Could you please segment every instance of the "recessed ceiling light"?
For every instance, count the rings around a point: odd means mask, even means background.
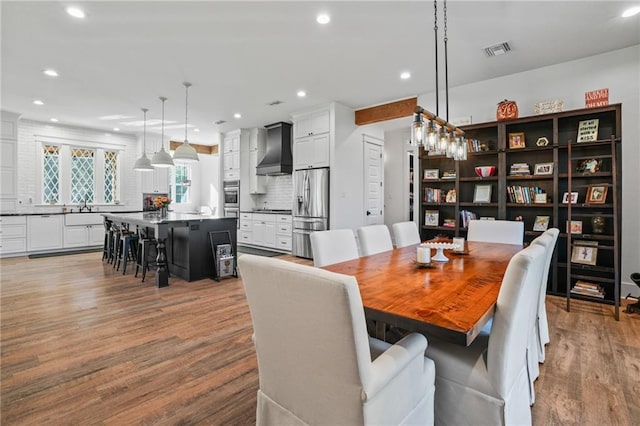
[[[119,132],[120,130],[120,128],[116,127],[115,128],[114,126],[113,131]]]
[[[44,102],[40,100],[35,100],[34,99],[33,104],[38,105],[44,105]]]
[[[51,69],[47,69],[42,72],[45,74],[45,75],[53,77],[57,77],[59,75],[56,70]]]
[[[640,13],[640,6],[635,6],[628,9],[623,12],[622,17],[630,17],[634,16],[639,13]]]
[[[60,121],[56,118],[51,118],[50,121],[53,122],[57,122]]]
[[[194,131],[195,132],[200,132],[200,129],[199,128],[195,128]]]
[[[407,71],[400,73],[400,78],[404,80],[409,79],[411,76],[410,72],[405,72]]]
[[[303,98],[301,97],[306,97],[306,92],[303,90],[301,90],[297,92],[297,96]]]
[[[70,16],[81,19],[85,18],[85,14],[83,10],[79,8],[75,7],[69,7],[65,10]]]
[[[243,116],[239,113],[235,113],[233,116],[235,117],[233,118],[239,119]]]
[[[316,19],[319,24],[328,24],[330,21],[330,16],[327,14],[319,14]]]

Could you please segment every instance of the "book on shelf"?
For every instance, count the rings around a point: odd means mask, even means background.
[[[443,226],[446,227],[455,228],[456,224],[455,219],[450,219],[450,218],[448,219],[444,219],[444,221]]]
[[[469,152],[481,152],[488,151],[489,149],[488,143],[482,142],[477,139],[467,139],[468,149]]]
[[[441,189],[437,188],[425,187],[423,190],[424,195],[423,198],[424,202],[441,202],[442,193]]]
[[[510,166],[510,176],[526,175],[530,175],[530,168],[528,164],[526,163],[515,163]]]
[[[460,213],[460,224],[461,222],[463,228],[467,228],[470,220],[476,220],[477,218],[477,214],[466,210],[461,210]]]
[[[584,281],[578,280],[571,289],[571,293],[577,294],[604,299],[605,291],[603,287],[597,284]]]
[[[537,186],[533,187],[534,186],[529,187],[517,185],[509,185],[506,187],[508,198],[510,203],[529,204],[535,203],[535,195],[544,193],[543,189]]]

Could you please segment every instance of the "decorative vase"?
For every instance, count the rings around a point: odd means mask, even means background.
[[[164,206],[160,207],[160,217],[163,218],[167,218],[168,212],[168,208],[167,206]]]
[[[601,216],[594,216],[591,220],[592,228],[592,232],[595,234],[599,234],[603,233],[605,225],[605,218]]]

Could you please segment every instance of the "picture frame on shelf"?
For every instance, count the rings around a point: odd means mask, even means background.
[[[525,137],[525,133],[523,132],[517,132],[515,133],[509,133],[509,149],[518,149],[525,148],[526,146]]]
[[[546,193],[537,193],[535,194],[534,195],[534,203],[537,204],[545,204],[548,202]]]
[[[602,165],[602,159],[597,159],[594,158],[590,159],[586,159],[582,161],[577,165],[576,170],[577,172],[586,173],[595,173],[599,171]]]
[[[554,162],[548,162],[546,163],[541,163],[535,164],[534,171],[534,175],[553,175]]]
[[[425,169],[423,172],[423,179],[439,179],[439,169]]]
[[[576,143],[590,142],[598,141],[598,135],[599,119],[592,119],[588,120],[579,121],[578,126],[577,138]]]
[[[550,216],[536,216],[533,226],[533,231],[545,231],[549,228],[548,227],[550,219]]]
[[[474,189],[474,193],[473,202],[476,203],[490,203],[491,201],[492,185],[488,184],[476,184]]]
[[[566,231],[567,233],[576,234],[582,234],[583,227],[582,226],[582,221],[577,220],[573,220],[571,221],[567,221]]]
[[[572,192],[571,195],[571,204],[577,204],[578,202],[578,192]],[[568,192],[564,192],[562,200],[563,205],[564,204],[568,204],[569,200],[569,194]]]
[[[543,136],[543,137],[538,138],[536,142],[536,146],[540,147],[544,147],[549,145],[549,142],[548,138]]]
[[[586,204],[605,204],[608,190],[608,186],[605,184],[599,184],[597,185],[590,185],[587,192],[586,199]]]
[[[434,226],[434,227],[439,225],[439,211],[435,210],[426,210],[425,213],[425,226]]]
[[[571,262],[574,263],[584,264],[594,266],[597,264],[597,254],[598,250],[597,245],[597,241],[581,241],[573,245],[572,251]]]

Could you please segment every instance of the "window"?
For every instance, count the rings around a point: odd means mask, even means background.
[[[40,141],[40,157],[38,171],[38,179],[40,183],[41,197],[38,201],[44,204],[63,204],[80,205],[84,203],[93,204],[114,204],[119,202],[120,194],[120,146],[115,144],[102,147],[97,143],[89,141],[78,141],[72,144],[50,140],[56,138],[44,136]]]
[[[184,204],[189,203],[190,196],[189,192],[191,184],[191,170],[190,166],[177,164],[174,170],[174,176],[172,188],[173,192],[172,197],[174,202],[178,204]]]
[[[94,203],[94,161],[95,151],[88,149],[75,148],[71,150],[71,203]]]
[[[48,203],[52,202],[56,204],[59,200],[60,180],[60,146],[44,145],[43,150],[43,202]]]
[[[118,155],[118,151],[104,151],[104,202],[109,204],[117,202],[116,196],[118,192],[118,162],[117,164]]]

